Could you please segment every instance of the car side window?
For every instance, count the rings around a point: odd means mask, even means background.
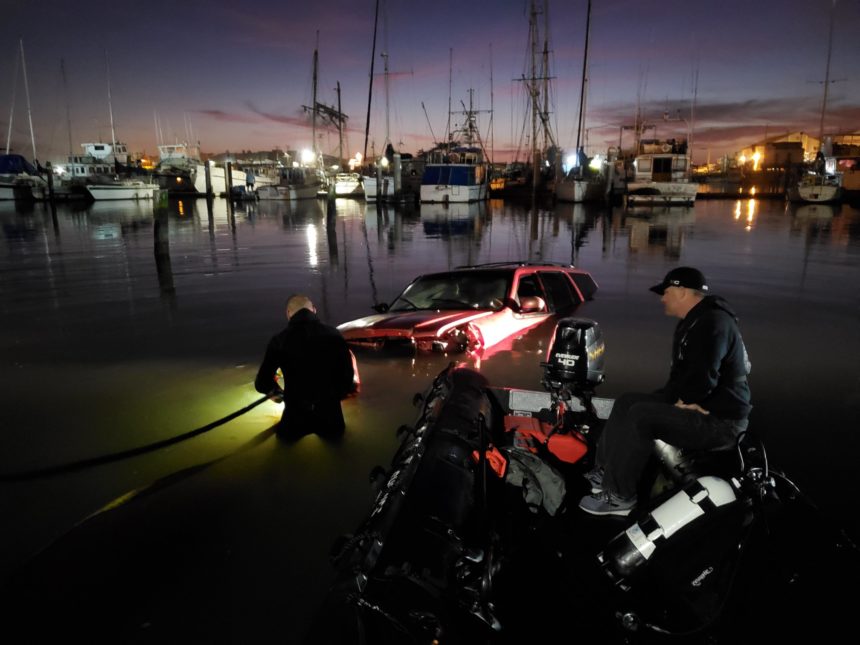
[[[520,275],[516,294],[518,303],[521,303],[522,298],[527,297],[539,297],[546,300],[545,294],[536,274]]]
[[[570,309],[574,306],[579,303],[579,297],[573,292],[573,287],[570,281],[564,273],[559,271],[543,271],[539,274],[541,280],[546,288],[548,296],[548,304],[550,309],[559,312],[563,312]]]

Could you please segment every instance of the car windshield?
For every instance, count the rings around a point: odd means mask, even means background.
[[[454,309],[485,309],[497,311],[503,308],[509,290],[510,280],[510,272],[494,271],[464,271],[423,276],[411,284],[392,303],[390,311]]]

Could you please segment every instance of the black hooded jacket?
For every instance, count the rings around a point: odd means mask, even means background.
[[[717,296],[705,296],[677,325],[673,339],[673,358],[668,382],[661,391],[672,404],[679,399],[688,404],[697,404],[716,417],[737,420],[746,419],[751,409],[749,385],[747,379],[751,365],[739,330],[737,316],[725,300]]]

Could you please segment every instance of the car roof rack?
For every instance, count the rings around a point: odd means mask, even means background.
[[[454,268],[459,269],[488,268],[494,268],[518,266],[553,266],[569,268],[575,268],[575,266],[571,264],[555,262],[506,261],[499,262],[495,262],[469,265],[461,265]]]

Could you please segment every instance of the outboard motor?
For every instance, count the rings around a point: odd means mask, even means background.
[[[604,357],[605,347],[601,330],[596,321],[579,318],[563,318],[557,324],[548,350],[546,362],[542,364],[544,368],[543,384],[546,389],[568,399],[564,394],[571,394],[578,397],[591,394],[596,386],[604,381]]]

